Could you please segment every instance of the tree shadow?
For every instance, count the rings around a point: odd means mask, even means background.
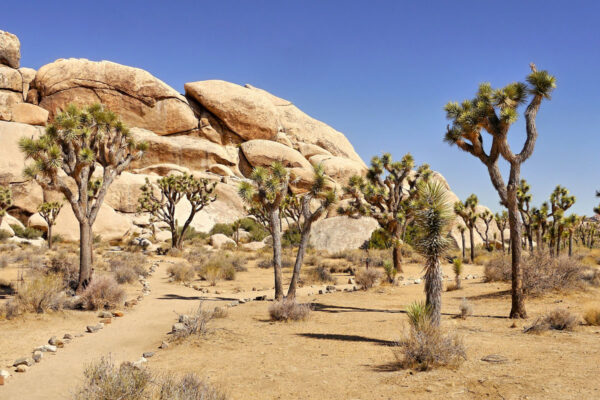
[[[333,340],[351,342],[359,342],[374,343],[385,346],[395,346],[398,342],[386,340],[373,338],[357,335],[335,334],[306,333],[298,333],[297,336],[314,339],[327,340]]]
[[[508,296],[512,293],[510,289],[507,290],[501,290],[496,292],[492,292],[478,295],[470,296],[466,297],[466,299],[473,300],[496,299]]]
[[[341,306],[331,305],[320,303],[311,303],[313,312],[314,311],[331,313],[352,312],[364,312],[387,313],[406,313],[405,310],[398,310],[378,309],[366,308],[346,306]]]
[[[165,294],[157,299],[162,300],[179,300],[202,301],[235,301],[240,300],[236,298],[222,297],[216,297],[194,296],[184,296],[176,294]]]

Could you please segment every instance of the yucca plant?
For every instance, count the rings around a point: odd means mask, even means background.
[[[251,182],[245,181],[241,183],[238,188],[238,194],[247,204],[256,215],[260,215],[262,220],[267,222],[267,225],[272,237],[274,277],[275,285],[275,297],[277,301],[283,299],[283,287],[281,266],[282,261],[281,232],[281,206],[288,192],[288,187],[290,179],[290,172],[279,162],[275,162],[269,167],[256,167],[252,172],[250,176]]]
[[[431,319],[432,311],[431,306],[421,301],[416,301],[406,306],[406,313],[408,317],[410,326],[418,331],[421,330],[431,324]]]
[[[431,309],[431,318],[433,326],[439,326],[441,317],[442,271],[440,261],[444,256],[450,245],[448,235],[453,216],[451,207],[448,201],[447,190],[441,183],[435,181],[419,184],[419,197],[415,219],[417,230],[416,250],[425,258],[425,281],[426,303]]]
[[[363,216],[369,216],[375,219],[393,241],[393,259],[394,267],[398,272],[402,272],[401,257],[401,247],[407,227],[414,217],[412,206],[418,194],[418,184],[422,181],[428,181],[432,173],[428,165],[424,164],[414,170],[415,164],[412,156],[408,153],[399,161],[393,161],[391,154],[386,153],[381,157],[373,157],[366,178],[357,175],[350,177],[348,184],[343,188],[345,196],[351,199],[347,207],[339,207],[338,213],[354,217]]]
[[[527,83],[517,82],[511,83],[502,88],[495,89],[488,83],[481,84],[475,98],[461,102],[448,102],[445,107],[446,115],[450,122],[446,130],[444,140],[477,158],[485,165],[493,185],[499,195],[501,204],[508,208],[512,259],[512,304],[510,318],[526,318],[523,290],[523,275],[521,267],[521,225],[517,201],[517,188],[521,179],[520,174],[521,166],[533,153],[538,134],[536,123],[536,117],[543,99],[550,99],[552,92],[556,86],[556,79],[546,71],[539,71],[532,62],[531,72],[526,79]],[[518,107],[527,102],[529,97],[529,104],[525,111],[526,140],[520,152],[515,154],[509,145],[508,135],[511,125],[518,119]],[[504,181],[498,162],[501,157],[510,165],[509,182]],[[482,135],[485,131],[491,136],[492,142],[488,150],[484,147]]]
[[[62,208],[62,203],[56,202],[43,202],[38,208],[39,213],[46,222],[48,227],[47,234],[47,238],[48,248],[52,250],[52,243],[53,245],[52,236],[52,228],[54,225],[57,217],[59,213]]]
[[[301,194],[297,194],[291,195],[297,200],[293,203],[299,203],[299,212],[300,216],[296,221],[300,230],[300,241],[294,266],[293,273],[287,293],[287,299],[291,300],[295,299],[297,285],[303,260],[309,240],[312,224],[320,218],[326,210],[332,206],[337,200],[336,190],[332,189],[334,183],[330,178],[325,175],[322,166],[319,165],[314,167],[314,174],[312,184],[308,192]],[[319,204],[316,207],[315,203]]]
[[[92,249],[93,237],[92,228],[107,192],[114,179],[124,171],[134,159],[141,157],[147,148],[147,143],[135,141],[127,127],[117,115],[98,103],[82,108],[70,103],[65,111],[57,114],[53,122],[47,125],[45,133],[37,139],[23,137],[18,144],[28,160],[33,160],[33,164],[25,167],[24,175],[37,181],[43,189],[61,192],[70,204],[74,214],[79,223],[80,237],[80,269],[78,291],[83,290],[90,281],[92,272]],[[67,177],[72,178],[77,190],[72,190],[72,186]],[[100,178],[94,173],[100,172]]]
[[[464,268],[462,260],[463,259],[457,258],[453,260],[453,264],[452,264],[454,275],[455,273],[455,278],[456,288],[459,289],[461,288],[461,276],[463,272]]]
[[[384,260],[383,266],[388,282],[393,284],[395,282],[396,276],[398,272],[395,268],[393,264],[393,263],[388,260]]]
[[[476,208],[478,204],[478,199],[475,194],[471,194],[464,202],[457,201],[454,205],[454,213],[460,217],[463,221],[465,225],[469,232],[470,246],[470,262],[473,263],[475,256],[474,233],[475,226],[477,219],[480,216],[477,212]],[[464,250],[464,243],[463,248]],[[463,256],[464,259],[464,253]]]

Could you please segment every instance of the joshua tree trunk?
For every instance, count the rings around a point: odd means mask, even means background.
[[[569,233],[568,246],[568,256],[570,257],[572,256],[573,238],[573,233],[571,232]]]
[[[51,251],[52,247],[52,225],[50,225],[48,226],[47,237],[48,247]],[[1,225],[1,221],[0,223]]]
[[[396,226],[393,237],[394,243],[392,254],[393,258],[393,263],[394,267],[398,273],[403,273],[402,266],[401,244],[400,235],[400,226]]]
[[[512,302],[510,318],[527,318],[524,302],[523,289],[523,275],[521,265],[521,224],[519,220],[519,213],[517,203],[516,182],[519,182],[520,169],[520,165],[511,165],[511,178],[507,190],[507,205],[509,216],[510,238],[512,253]]]
[[[270,210],[270,223],[273,242],[273,262],[274,272],[275,294],[275,300],[279,301],[283,299],[282,265],[281,230],[279,210],[279,207],[275,207]]]
[[[462,249],[462,261],[463,259],[463,262],[466,257],[465,239],[464,231],[459,232],[461,233]]]
[[[461,279],[459,274],[455,274],[455,281],[456,287],[457,289],[461,289]]]
[[[469,228],[470,242],[470,259],[472,265],[474,262],[475,254],[474,235],[473,226],[470,226]]]
[[[425,277],[426,304],[431,308],[431,321],[434,326],[439,326],[441,318],[441,308],[442,276],[440,264],[438,259],[429,259],[427,262]]]
[[[78,285],[78,291],[84,290],[88,285],[92,277],[92,230],[91,226],[87,220],[85,220],[79,223],[80,229],[80,269]]]
[[[505,254],[505,248],[504,237],[504,233],[503,229],[500,229],[501,243],[502,253]]]
[[[307,226],[304,227],[301,234],[301,238],[294,267],[293,272],[292,278],[288,289],[287,296],[287,300],[294,300],[296,295],[297,282],[299,278],[301,268],[303,263],[303,259],[306,249],[308,245],[310,234],[310,223],[306,222]]]

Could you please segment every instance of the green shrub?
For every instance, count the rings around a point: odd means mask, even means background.
[[[369,248],[374,249],[390,249],[393,245],[393,240],[387,231],[382,228],[377,228],[379,229],[374,230],[372,234],[368,244]]]
[[[262,241],[266,237],[270,235],[269,231],[262,225],[252,218],[246,218],[239,220],[240,228],[250,233],[250,241]]]
[[[216,223],[210,231],[209,235],[222,234],[227,235],[225,236],[231,237],[233,236],[234,230],[231,224],[220,223]]]
[[[282,247],[290,247],[299,246],[301,238],[301,233],[298,227],[294,225],[292,225],[283,233],[282,238]]]
[[[43,232],[34,228],[30,227],[23,227],[19,225],[15,224],[14,225],[10,225],[14,232],[16,236],[22,238],[31,240],[40,238],[43,234]]]
[[[391,261],[386,260],[383,266],[387,279],[389,283],[394,283],[396,278],[397,273],[396,269]]]
[[[186,231],[184,237],[183,235],[183,240],[186,241],[192,240],[197,238],[200,239],[204,239],[208,238],[209,235],[207,233],[203,232],[196,231],[194,227],[190,226],[189,226]],[[179,236],[180,235],[183,229],[183,226],[178,226],[177,231]]]

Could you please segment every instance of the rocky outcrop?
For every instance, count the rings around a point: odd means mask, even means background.
[[[0,29],[0,64],[6,65],[14,69],[18,69],[20,65],[20,42],[17,36],[8,32],[2,31]]]
[[[244,143],[240,146],[245,157],[252,167],[264,166],[268,166],[277,161],[281,162],[285,167],[292,168],[302,168],[308,170],[312,169],[311,164],[297,151],[278,142],[263,140],[251,140]]]
[[[377,221],[371,218],[352,218],[344,216],[338,216],[321,220],[314,223],[309,240],[309,245],[314,248],[320,250],[325,250],[331,253],[347,250],[358,249],[365,241],[370,239],[372,232],[379,227]]]
[[[190,131],[197,128],[198,123],[185,98],[163,82],[144,70],[107,61],[96,62],[83,59],[61,59],[41,67],[37,72],[34,84],[39,94],[40,106],[48,110],[52,116],[59,109],[64,109],[68,103],[87,104],[99,102],[118,113],[129,126],[148,129],[159,135],[165,135]]]
[[[19,140],[24,137],[38,137],[44,130],[40,127],[36,127],[25,124],[0,121],[0,140],[2,144],[0,147],[0,182],[7,183],[23,182],[25,180],[22,174],[25,164],[25,158],[18,145]]]
[[[26,103],[20,103],[13,106],[12,111],[12,121],[22,123],[33,125],[45,125],[48,120],[49,112],[45,109],[35,105]]]
[[[93,231],[94,235],[99,235],[104,240],[117,240],[122,238],[128,233],[132,226],[129,219],[121,215],[105,203],[101,207],[93,227]],[[56,220],[56,224],[53,228],[53,233],[59,235],[66,241],[79,241],[79,224],[70,206],[67,203],[61,210]]]

